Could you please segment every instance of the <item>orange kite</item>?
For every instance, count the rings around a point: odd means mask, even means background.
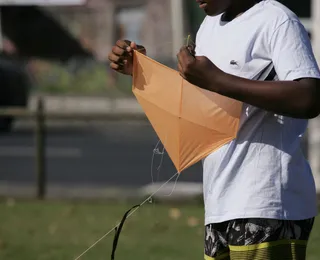
[[[176,168],[179,174],[185,169],[196,163],[236,137],[238,130],[242,108],[242,102],[237,101],[203,89],[191,84],[182,78],[178,72],[136,51],[134,53],[133,84],[132,90],[138,101]]]

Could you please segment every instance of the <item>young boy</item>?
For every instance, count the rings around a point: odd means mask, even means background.
[[[251,0],[196,0],[207,15],[198,31],[195,51],[189,46],[183,46],[178,54],[178,68],[181,76],[196,86],[243,102],[244,106],[237,138],[203,160],[203,178],[205,210],[205,259],[291,260],[295,259],[302,260],[306,258],[306,247],[317,211],[315,184],[311,170],[300,149],[300,140],[306,129],[308,120],[319,115],[320,109],[320,74],[307,33],[296,16],[279,2],[272,0],[255,1]],[[111,62],[110,66],[115,70],[128,75],[132,74],[132,49],[141,49],[142,47],[128,41],[118,41],[109,56]]]

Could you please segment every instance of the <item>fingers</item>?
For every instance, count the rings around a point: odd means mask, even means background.
[[[130,47],[132,48],[130,49],[136,50],[138,48],[136,43],[135,42],[131,42]]]
[[[135,50],[145,54],[146,52],[145,48],[142,46],[138,45],[134,42],[133,42],[126,40],[119,40],[115,43],[117,44],[112,48],[112,53],[119,56],[132,56],[132,51]]]
[[[136,50],[142,53],[146,54],[146,50],[143,46],[139,45],[137,45],[133,40],[132,42],[128,40],[118,40],[116,44],[114,53],[118,55],[122,55],[126,54],[127,55],[132,56],[132,51],[135,50]]]
[[[110,67],[115,70],[119,71],[123,71],[124,69],[125,64],[127,64],[128,60],[129,56],[130,57],[128,49],[131,43],[130,41],[126,40],[118,40],[115,45],[114,47],[113,45],[112,51],[109,53],[108,58],[110,62]]]
[[[118,55],[113,52],[111,52],[108,56],[108,58],[110,62],[119,63],[124,63],[124,58],[121,54],[119,55]]]
[[[115,55],[120,56],[124,56],[126,52],[127,51],[123,49],[116,45],[112,47],[112,53]]]
[[[134,42],[131,42],[130,46],[127,50],[131,52],[133,50],[135,50],[141,53],[146,55],[146,50],[144,46],[138,45]]]
[[[119,72],[124,70],[124,66],[127,62],[123,56],[119,56],[113,53],[110,53],[108,57],[108,58],[110,62],[110,67],[114,70],[119,71]]]
[[[195,68],[194,66],[195,64],[196,59],[194,55],[193,54],[193,50],[194,50],[192,46],[183,46],[180,50],[177,56],[178,60],[178,69],[181,77],[185,79],[186,79],[192,75]]]
[[[193,44],[189,44],[187,47],[191,55],[194,56],[196,55],[195,50],[195,45]]]
[[[179,57],[183,64],[189,64],[193,62],[194,61],[194,57],[190,52],[189,48],[185,46],[184,46],[180,49],[179,56]]]
[[[136,43],[134,42],[130,42],[128,47],[126,47],[126,50],[130,56],[132,56],[132,52],[133,50],[137,50],[138,48]]]
[[[125,68],[126,62],[110,62],[110,68],[116,71],[121,72],[126,74],[126,66]]]
[[[131,42],[128,40],[119,40],[116,42],[116,46],[117,46],[122,49],[125,50],[128,48],[126,47],[130,47]]]
[[[130,53],[132,52],[132,48],[130,47],[132,43],[131,41],[127,40],[119,40],[115,43],[117,44],[112,48],[112,52],[117,55],[120,56],[131,56]]]
[[[189,50],[187,46],[186,48],[185,46],[181,48],[177,56],[179,65],[179,67],[183,73],[187,71],[190,66],[194,63],[195,59],[195,57],[191,55]]]
[[[123,68],[121,65],[114,63],[110,63],[110,68],[117,71],[121,71]]]
[[[137,43],[127,40],[118,40],[114,46],[113,47],[111,52],[109,53],[108,58],[110,62],[110,66],[112,69],[125,74],[132,75],[133,50],[136,50],[146,55],[146,51],[144,47],[136,44]]]

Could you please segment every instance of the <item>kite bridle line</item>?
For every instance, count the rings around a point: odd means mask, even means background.
[[[154,157],[156,154],[161,156],[160,162],[157,168],[157,183],[159,180],[160,170],[162,165],[165,148],[167,141],[168,134],[167,133],[163,145],[162,152],[159,151],[158,147],[161,141],[162,140],[159,140],[156,146],[153,151],[153,154],[151,162],[151,174],[152,184],[154,184],[153,171],[153,165]],[[163,195],[170,197],[173,193],[176,187],[180,174],[178,174],[176,179],[174,183],[174,185],[170,193],[166,195]]]
[[[155,155],[161,155],[160,163],[159,164],[157,168],[157,181],[159,181],[159,177],[160,171],[162,164],[163,161],[164,151],[165,150],[164,145],[161,152],[158,147],[161,141],[160,139],[157,143],[156,147],[153,150],[153,152],[151,162],[151,180],[153,185],[154,183],[153,168],[153,164]]]

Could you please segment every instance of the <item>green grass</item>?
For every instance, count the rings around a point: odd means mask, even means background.
[[[114,204],[98,202],[60,202],[48,201],[44,202],[30,201],[17,202],[10,200],[0,202],[0,260],[46,260],[61,259],[72,260],[120,221],[125,212],[132,204]],[[124,225],[120,238],[116,255],[116,259],[181,260],[192,259],[203,259],[203,209],[201,205],[176,205],[146,204],[132,215]],[[101,260],[110,259],[114,231],[80,259]],[[320,258],[320,224],[317,220],[308,251],[308,259],[315,260]]]
[[[54,63],[35,60],[29,65],[32,69],[34,78],[34,85],[32,89],[33,92],[38,92],[44,94],[58,94],[81,95],[94,95],[113,97],[126,97],[132,95],[131,81],[131,77],[117,73],[113,74],[106,68],[106,64],[100,64],[96,62],[85,63],[81,63],[83,66],[76,69],[70,65]],[[115,79],[112,75],[116,75]]]

